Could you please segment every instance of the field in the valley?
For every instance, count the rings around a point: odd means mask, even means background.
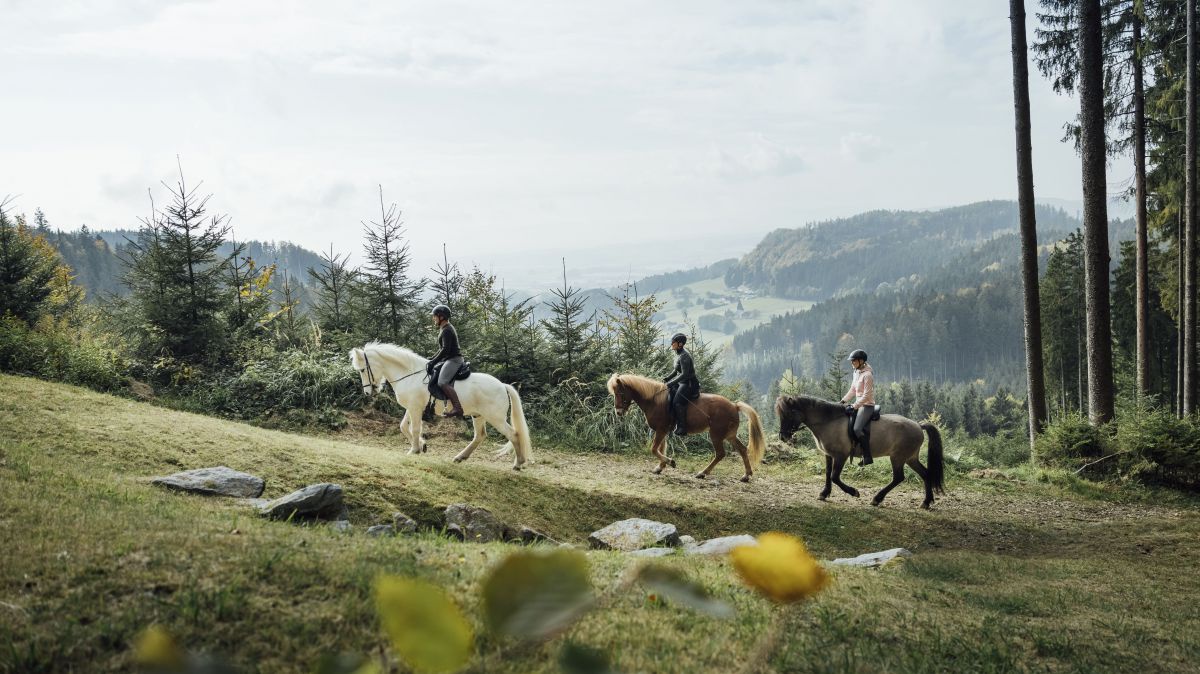
[[[810,301],[788,299],[758,294],[746,294],[726,286],[723,279],[717,278],[697,282],[656,294],[656,299],[664,304],[661,311],[663,324],[671,331],[683,328],[689,321],[695,325],[705,315],[725,316],[727,311],[733,313],[729,320],[737,327],[734,331],[702,329],[704,340],[711,345],[721,347],[731,342],[735,334],[770,320],[774,316],[809,309],[814,303]],[[739,299],[742,306],[742,313],[737,310]]]
[[[836,492],[827,504],[816,501],[820,478],[811,457],[775,457],[751,484],[740,484],[734,460],[721,465],[709,482],[690,478],[706,457],[681,456],[679,470],[651,476],[648,455],[608,455],[535,445],[536,464],[520,474],[482,449],[470,462],[455,466],[449,459],[464,441],[447,432],[434,437],[429,455],[406,456],[394,434],[368,433],[363,425],[337,438],[296,435],[183,413],[31,379],[0,377],[0,672],[128,671],[132,640],[146,625],[161,624],[191,650],[225,653],[246,671],[308,672],[322,653],[380,654],[386,648],[371,601],[371,581],[381,573],[417,576],[445,587],[476,623],[477,653],[469,672],[557,671],[557,656],[565,640],[605,650],[620,672],[739,672],[751,659],[761,672],[1197,671],[1200,656],[1200,577],[1200,503],[1170,492],[1089,486],[1062,478],[1041,482],[1025,471],[1021,481],[948,475],[948,495],[923,512],[919,480],[910,477],[879,509]],[[880,570],[832,567],[833,585],[811,603],[780,610],[741,585],[725,558],[665,558],[738,610],[728,622],[652,600],[636,586],[608,599],[563,635],[545,643],[515,648],[488,635],[478,619],[480,579],[514,546],[451,542],[433,534],[371,539],[362,530],[399,510],[426,516],[455,501],[485,506],[511,523],[531,525],[563,541],[582,545],[590,532],[613,521],[636,516],[671,522],[697,538],[778,530],[801,536],[822,560],[903,546],[915,556]],[[236,502],[169,493],[147,484],[151,475],[220,464],[261,475],[271,498],[315,481],[344,485],[355,529],[350,533],[263,520]],[[636,558],[613,552],[588,552],[592,580],[600,593],[617,586]],[[887,470],[879,466],[847,477],[870,493],[885,482]]]

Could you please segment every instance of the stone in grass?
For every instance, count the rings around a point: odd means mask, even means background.
[[[418,524],[414,519],[401,512],[395,512],[392,516],[392,521],[391,525],[397,534],[412,534],[416,532],[418,528]]]
[[[895,548],[874,553],[868,553],[852,558],[839,558],[833,560],[828,564],[864,567],[870,568],[879,567],[895,559],[911,557],[913,553],[903,548]]]
[[[283,497],[271,501],[262,507],[262,514],[268,518],[285,520],[291,518],[345,519],[346,508],[343,502],[343,491],[340,485],[328,483],[320,483],[307,486]]]
[[[695,538],[689,535],[681,535],[679,538],[680,542],[679,543],[681,547],[689,547],[694,546],[698,543]]]
[[[204,495],[244,498],[258,498],[262,493],[266,484],[262,478],[224,466],[219,466],[183,471],[168,476],[154,478],[151,483],[168,489]]]
[[[346,520],[337,520],[330,522],[329,526],[334,530],[341,533],[348,533],[352,530],[352,526],[350,522]]]
[[[506,538],[506,542],[517,544],[531,545],[537,543],[545,543],[553,545],[560,543],[547,535],[537,530],[527,526],[521,526],[515,531],[510,529],[505,532]]]
[[[487,509],[466,504],[454,504],[447,507],[445,511],[445,521],[448,527],[454,525],[458,526],[463,533],[466,541],[471,542],[485,543],[505,540],[508,527]]]
[[[447,524],[444,530],[445,535],[450,538],[460,541],[465,541],[466,537],[462,528],[456,524]]]
[[[708,539],[699,544],[685,548],[684,552],[689,555],[722,555],[727,554],[736,547],[757,545],[757,540],[752,535],[739,535]]]
[[[366,534],[370,536],[393,536],[397,533],[392,524],[383,524],[381,525],[375,525],[370,527],[366,530]]]
[[[663,557],[675,554],[678,548],[657,547],[635,550],[629,553],[632,556],[655,558]]]
[[[588,539],[589,545],[596,549],[630,551],[659,546],[677,546],[680,541],[675,525],[639,518],[631,518],[616,522],[592,533]]]

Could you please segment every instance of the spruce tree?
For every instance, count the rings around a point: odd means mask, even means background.
[[[6,211],[9,201],[0,199],[0,316],[11,315],[27,322],[35,321],[52,292],[60,264],[58,256],[50,245],[26,226],[13,221]]]
[[[169,355],[186,363],[219,362],[226,325],[221,314],[228,302],[225,288],[231,256],[218,253],[230,231],[224,214],[206,218],[207,204],[211,196],[197,196],[198,186],[189,188],[181,170],[178,183],[173,186],[163,183],[171,193],[170,205],[152,213],[128,248],[126,281],[138,321],[132,328],[141,336],[145,356]]]
[[[361,301],[362,323],[369,337],[401,344],[412,343],[417,336],[419,327],[424,325],[419,314],[419,298],[424,283],[408,277],[411,258],[408,244],[404,239],[400,212],[396,204],[386,205],[380,184],[380,221],[364,222],[366,262],[361,271],[361,283],[357,285]]]

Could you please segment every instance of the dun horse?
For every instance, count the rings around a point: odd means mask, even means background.
[[[754,470],[761,462],[764,453],[765,441],[759,416],[751,406],[742,402],[733,402],[722,396],[702,393],[697,400],[691,402],[688,407],[686,429],[688,434],[708,431],[716,456],[706,468],[694,477],[704,479],[726,455],[725,442],[729,441],[742,457],[745,469],[741,482],[748,482]],[[659,465],[653,472],[659,475],[666,466],[676,467],[675,461],[666,457],[663,451],[667,437],[674,426],[667,398],[667,387],[662,382],[633,374],[614,374],[608,382],[608,390],[615,398],[615,409],[618,415],[624,415],[635,402],[645,415],[648,425],[654,433],[650,451],[659,459]],[[749,448],[736,437],[740,423],[739,413],[745,413],[749,419]]]
[[[870,425],[870,444],[872,456],[890,456],[893,474],[892,481],[875,495],[871,504],[878,506],[889,492],[905,479],[904,466],[909,466],[923,479],[926,496],[921,508],[929,509],[934,499],[934,492],[943,493],[943,449],[940,434],[936,427],[926,423],[921,424],[900,415],[884,414]],[[825,455],[825,484],[819,498],[824,501],[831,493],[831,482],[850,495],[858,498],[859,492],[841,481],[841,472],[847,460],[853,455],[861,455],[861,451],[851,441],[844,405],[806,396],[781,396],[776,402],[776,411],[780,424],[780,438],[787,443],[801,427],[807,427],[814,437],[818,450]],[[922,430],[929,435],[928,469],[919,462],[919,453],[925,436]]]

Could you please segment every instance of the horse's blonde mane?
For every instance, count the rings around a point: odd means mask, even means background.
[[[426,358],[407,348],[395,344],[376,341],[372,341],[364,345],[363,350],[372,349],[383,356],[398,359],[415,359],[421,361],[426,361]]]
[[[630,388],[637,392],[642,398],[649,398],[659,393],[667,387],[664,383],[650,378],[634,374],[613,374],[606,385],[610,393],[615,395],[615,391],[618,381],[625,386]]]

